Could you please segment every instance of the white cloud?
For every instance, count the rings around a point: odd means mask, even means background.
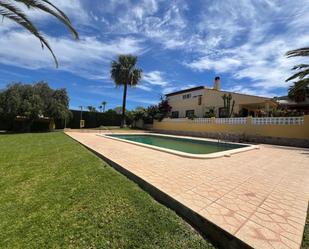
[[[106,42],[101,41],[94,37],[81,37],[81,41],[76,41],[66,38],[58,37],[60,38],[50,37],[46,36],[59,61],[60,69],[63,70],[76,73],[76,74],[90,78],[109,78],[109,68],[111,59],[116,55],[120,53],[125,53],[140,54],[143,50],[140,40],[131,37],[121,38]],[[55,68],[52,58],[49,52],[46,48],[42,51],[38,40],[26,32],[20,31],[12,31],[1,35],[0,46],[6,48],[0,51],[0,63],[32,69],[48,68],[53,69]]]
[[[231,87],[226,89],[222,89],[225,91],[228,91],[233,92],[246,94],[258,96],[267,97],[271,98],[277,95],[275,93],[268,90],[262,88],[258,88],[246,87],[243,85],[235,85]]]
[[[163,73],[159,71],[150,71],[152,72],[144,73],[144,77],[143,77],[146,82],[152,85],[164,86],[168,85],[168,82],[164,80],[163,75]]]
[[[186,3],[182,0],[167,1],[157,0],[148,0],[132,1],[128,0],[118,1],[113,0],[108,3],[104,3],[104,7],[102,9],[103,14],[106,13],[113,14],[114,21],[103,27],[109,30],[109,32],[116,34],[137,34],[160,44],[165,48],[174,49],[184,46],[186,42],[185,39],[186,36],[184,31],[187,26],[186,19],[183,15],[183,12],[186,8]]]
[[[153,91],[152,90],[152,88],[148,86],[141,84],[139,85],[137,85],[136,88],[149,92]]]
[[[214,70],[218,72],[226,72],[235,69],[241,65],[240,61],[234,58],[225,57],[220,59],[216,58],[211,59],[208,57],[202,57],[190,63],[186,63],[184,64],[191,68],[199,71],[210,70]]]
[[[301,62],[302,58],[286,58],[285,53],[289,50],[301,47],[308,46],[309,36],[307,25],[309,6],[300,1],[258,1],[232,0],[232,3],[227,4],[223,1],[217,1],[208,7],[208,11],[202,16],[201,21],[198,26],[201,33],[195,36],[191,46],[196,45],[195,51],[199,54],[193,60],[185,61],[184,65],[194,70],[201,71],[212,70],[218,73],[229,73],[236,82],[240,80],[248,80],[254,89],[243,87],[248,92],[265,94],[277,88],[286,88],[289,83],[285,83],[285,79],[292,74],[291,67],[296,64]],[[205,43],[200,42],[203,33],[204,31]],[[204,45],[208,43],[208,47]]]

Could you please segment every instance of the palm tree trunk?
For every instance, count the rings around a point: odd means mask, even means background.
[[[126,104],[127,88],[127,83],[125,83],[124,86],[123,98],[122,111],[121,127],[120,125],[121,129],[122,128],[124,127],[126,122],[125,121],[125,116]]]

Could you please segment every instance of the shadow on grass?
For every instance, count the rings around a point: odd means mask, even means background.
[[[27,132],[21,131],[0,131],[0,136],[3,135],[9,135],[24,134],[42,134],[47,133],[58,132],[62,132],[62,130],[57,130],[53,131],[31,131]]]

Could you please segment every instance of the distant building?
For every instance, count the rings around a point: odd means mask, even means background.
[[[241,116],[255,116],[261,113],[269,113],[277,104],[270,98],[225,91],[222,91],[220,85],[220,78],[216,76],[213,89],[202,86],[196,87],[175,92],[167,94],[166,95],[169,104],[172,108],[171,113],[171,118],[180,118],[193,116],[198,117],[204,117],[207,111],[214,110],[215,116],[218,117],[222,117],[224,113],[224,103],[222,97],[225,94],[231,94],[232,98],[235,102],[233,113],[237,115],[241,114]]]
[[[309,113],[309,98],[306,98],[306,100],[302,102],[296,102],[292,100],[287,96],[283,96],[274,98],[276,100],[280,107],[285,109],[293,111],[294,110],[306,114],[304,115],[308,115]]]

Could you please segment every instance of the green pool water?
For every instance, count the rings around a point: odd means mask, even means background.
[[[236,144],[224,143],[215,142],[190,139],[171,137],[152,135],[146,134],[148,135],[119,135],[114,134],[112,135],[106,135],[108,136],[126,140],[144,144],[155,146],[163,148],[175,150],[187,153],[196,154],[206,154],[234,149],[245,147],[247,145],[240,145]]]

